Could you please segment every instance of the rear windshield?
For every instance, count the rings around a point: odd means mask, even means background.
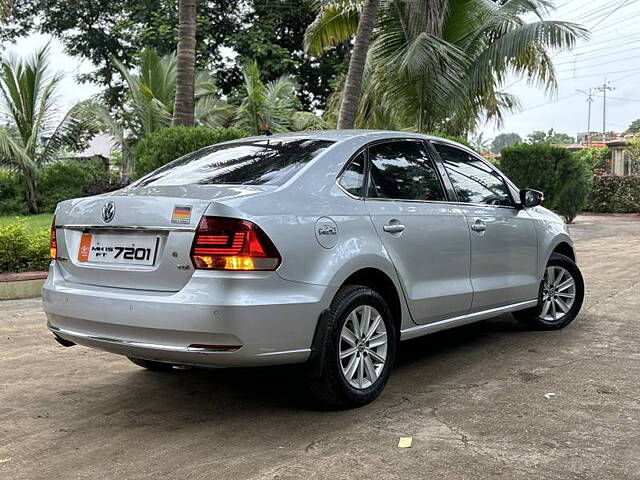
[[[137,181],[131,187],[157,186],[226,184],[239,185],[282,185],[306,164],[335,142],[331,141],[293,138],[251,141],[207,147],[174,160]]]

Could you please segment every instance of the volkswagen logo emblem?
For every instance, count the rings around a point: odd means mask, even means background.
[[[108,223],[112,221],[115,215],[115,204],[110,201],[106,203],[102,209],[102,219],[104,223]]]

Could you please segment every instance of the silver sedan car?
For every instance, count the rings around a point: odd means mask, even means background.
[[[401,341],[511,312],[539,329],[559,329],[573,321],[582,306],[584,286],[571,239],[561,218],[541,206],[542,194],[534,190],[521,190],[472,150],[453,142],[420,134],[358,130],[309,132],[248,138],[210,146],[175,160],[121,190],[109,194],[65,201],[58,205],[52,230],[52,261],[43,294],[49,329],[64,346],[79,344],[127,356],[137,365],[160,372],[178,366],[230,367],[304,363],[309,389],[324,403],[342,409],[371,402],[385,386]]]

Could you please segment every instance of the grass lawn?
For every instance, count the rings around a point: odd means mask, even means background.
[[[45,214],[22,216],[0,216],[0,227],[1,227],[19,220],[24,221],[28,231],[37,231],[50,228],[51,226],[53,214],[49,214]]]

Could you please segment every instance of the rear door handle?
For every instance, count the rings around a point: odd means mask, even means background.
[[[401,224],[392,224],[388,225],[383,225],[383,230],[388,233],[400,233],[404,231],[405,230],[405,226]]]
[[[480,219],[475,219],[470,228],[474,231],[477,232],[482,232],[486,231],[487,227],[485,223]]]

